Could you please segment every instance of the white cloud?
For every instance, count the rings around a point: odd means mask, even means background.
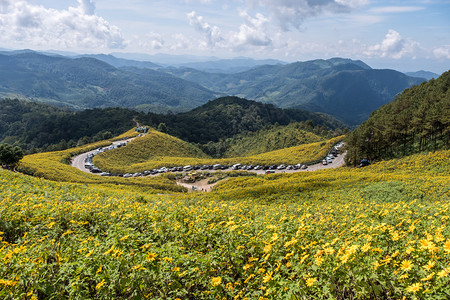
[[[350,11],[368,4],[368,0],[290,0],[248,0],[249,7],[254,8],[261,7],[269,11],[270,19],[276,21],[281,28],[286,31],[292,28],[299,29],[305,19],[325,13],[329,12],[334,13],[350,12]]]
[[[441,47],[440,47],[433,50],[433,54],[434,54],[436,58],[441,59],[450,59],[450,45],[446,45]]]
[[[163,48],[165,44],[165,41],[161,35],[157,33],[151,33],[147,34],[142,40],[140,37],[136,37],[137,42],[138,40],[139,47],[150,50],[159,50]]]
[[[195,11],[190,12],[192,13],[187,14],[191,26],[192,26],[199,32],[203,34],[206,42],[203,46],[207,48],[211,48],[214,47],[223,40],[220,30],[217,26],[211,26],[204,20],[202,16],[198,16]]]
[[[418,11],[425,9],[424,7],[416,6],[387,6],[385,7],[378,7],[371,9],[370,8],[370,12],[377,13],[402,13]]]
[[[230,40],[231,43],[234,48],[240,48],[248,46],[266,46],[271,45],[272,41],[267,33],[266,26],[269,20],[261,14],[257,14],[254,19],[245,12],[241,12],[240,16],[244,19],[245,23],[241,25],[238,32],[232,34]]]
[[[0,43],[15,47],[31,47],[47,49],[53,48],[72,49],[101,49],[124,48],[126,44],[118,27],[111,25],[101,17],[95,15],[95,6],[93,0],[78,0],[78,6],[62,10],[58,10],[32,4],[24,0],[14,1],[0,0]]]
[[[397,59],[401,58],[407,54],[413,55],[415,51],[418,47],[418,43],[412,40],[408,39],[404,39],[397,31],[390,29],[386,35],[384,40],[380,43],[369,47],[364,53],[369,56],[387,57]]]

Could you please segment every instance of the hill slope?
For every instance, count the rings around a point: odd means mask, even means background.
[[[236,135],[231,138],[220,141],[216,143],[210,143],[201,146],[207,154],[214,153],[216,157],[235,157],[250,156],[277,150],[290,147],[322,141],[325,137],[319,134],[325,135],[329,133],[328,131],[324,132],[318,132],[317,128],[312,127],[309,123],[301,123],[295,122],[284,126],[278,124],[265,126],[263,129],[255,132],[249,132]]]
[[[96,166],[103,170],[107,170],[114,173],[120,173],[124,171],[118,170],[118,166],[122,167],[127,167],[149,161],[149,160],[158,161],[163,159],[172,158],[194,157],[197,158],[209,158],[200,149],[193,145],[164,133],[159,132],[153,129],[149,129],[148,133],[145,136],[138,138],[131,142],[125,147],[120,148],[113,151],[105,152],[98,155],[93,159]]]
[[[33,99],[59,106],[66,106],[78,109],[100,107],[123,107],[154,111],[185,110],[196,107],[215,97],[215,93],[197,84],[160,72],[148,69],[139,69],[130,67],[119,69],[97,59],[85,57],[75,59],[58,56],[48,56],[32,52],[0,54],[0,96]]]
[[[191,69],[171,69],[166,71],[180,77],[200,84],[215,91],[268,103],[272,103],[283,108],[295,108],[327,113],[334,116],[349,125],[357,125],[368,118],[372,111],[392,100],[396,94],[415,84],[419,84],[424,79],[414,78],[393,70],[374,70],[362,62],[348,59],[335,58],[327,60],[316,60],[283,65],[261,66],[248,71],[235,74],[212,74]]]
[[[165,123],[168,132],[184,140],[205,143],[231,137],[234,135],[256,130],[275,123],[284,124],[294,121],[314,120],[318,131],[340,128],[344,125],[331,117],[318,114],[293,110],[287,111],[259,103],[238,98],[228,102],[227,98],[219,99],[188,113],[176,115],[172,114],[168,115],[138,112],[122,108],[99,108],[80,111],[72,111],[48,105],[14,99],[0,99],[0,143],[16,144],[27,150],[47,151],[60,150],[108,138],[127,130],[136,124],[133,120],[137,120],[142,124],[149,124],[156,128],[160,123]],[[253,123],[248,120],[249,115],[258,121]],[[228,107],[232,105],[231,114]]]
[[[259,130],[268,125],[277,123],[281,125],[286,125],[292,122],[298,122],[312,120],[314,125],[320,125],[328,129],[344,128],[346,125],[330,116],[324,114],[314,113],[302,110],[288,109],[283,109],[277,108],[271,104],[265,104],[236,97],[224,97],[209,102],[202,106],[185,113],[174,115],[166,115],[166,116],[150,114],[138,121],[144,124],[149,124],[156,129],[161,122],[167,125],[169,134],[179,137],[190,142],[203,144],[211,141],[214,142],[231,137],[237,134],[246,132]]]
[[[105,184],[75,184],[55,182],[0,170],[0,230],[2,263],[0,269],[2,298],[21,299],[25,296],[39,298],[104,298],[108,299],[155,298],[205,299],[218,298],[241,298],[256,299],[268,293],[268,298],[289,299],[386,299],[417,298],[446,299],[449,292],[449,271],[450,232],[448,213],[450,209],[449,196],[450,151],[440,151],[374,165],[363,169],[343,168],[336,170],[235,178],[219,183],[212,194],[194,193],[180,195],[171,190],[158,191],[164,195],[152,195],[130,182],[139,183],[138,178],[112,182],[97,175]]]
[[[363,158],[375,160],[402,156],[426,150],[434,150],[450,147],[450,70],[435,80],[431,80],[406,90],[393,101],[374,112],[371,117],[350,134],[347,139],[348,154],[347,159],[348,163],[355,164]]]

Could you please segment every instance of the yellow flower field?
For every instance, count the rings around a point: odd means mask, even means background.
[[[138,187],[115,184],[73,184],[46,180],[0,170],[0,297],[7,299],[64,299],[68,298],[89,299],[246,299],[447,299],[450,294],[450,150],[417,155],[399,160],[383,162],[361,169],[341,169],[254,177],[233,178],[219,184],[212,193],[157,195],[148,194]]]

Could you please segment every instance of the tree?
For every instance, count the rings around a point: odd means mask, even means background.
[[[21,148],[17,146],[13,146],[8,144],[0,144],[0,163],[3,165],[7,165],[12,166],[19,162],[23,157],[23,152]]]
[[[167,130],[167,125],[165,123],[161,123],[158,125],[158,129],[157,130],[163,133],[167,133],[168,129]]]

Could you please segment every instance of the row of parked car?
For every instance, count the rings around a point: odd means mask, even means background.
[[[103,172],[98,168],[94,166],[93,161],[93,157],[98,154],[104,152],[126,146],[126,142],[121,142],[119,143],[113,144],[107,147],[101,148],[96,149],[93,153],[88,154],[88,155],[85,159],[84,164],[85,168],[90,170],[91,173],[101,173],[101,175],[106,176],[110,176],[112,175],[106,172]]]
[[[187,172],[199,170],[201,171],[212,170],[262,170],[266,171],[285,170],[297,170],[301,169],[303,170],[308,168],[308,166],[303,164],[289,165],[283,165],[285,164],[277,165],[247,165],[235,164],[231,166],[227,165],[216,164],[214,165],[198,165],[192,166],[188,165],[183,167],[164,167],[157,169],[147,170],[143,172],[130,173],[120,174],[113,174],[106,172],[102,172],[99,168],[93,167],[89,170],[93,173],[101,173],[100,176],[117,176],[126,178],[147,176],[154,175],[171,172]],[[92,159],[93,156],[87,156]],[[268,173],[273,173],[271,172],[265,172]]]
[[[333,147],[325,159],[323,159],[322,164],[325,165],[331,164],[333,161],[338,155],[340,151],[340,149],[344,144],[341,142]]]
[[[199,170],[205,171],[206,170],[256,170],[256,171],[260,170],[265,171],[266,174],[273,173],[277,170],[304,170],[308,168],[308,166],[304,164],[287,165],[283,164],[277,165],[242,165],[238,163],[233,165],[224,165],[220,164],[208,165],[196,165],[192,166],[190,165],[174,167],[164,167],[157,169],[147,170],[142,172],[119,174],[112,174],[107,172],[103,172],[92,164],[92,160],[95,155],[99,153],[121,147],[127,145],[124,143],[119,143],[121,144],[114,145],[104,148],[97,149],[93,154],[89,154],[85,161],[85,167],[90,169],[91,173],[101,173],[100,176],[117,176],[126,178],[147,176],[170,172],[187,172]],[[328,156],[322,161],[323,166],[332,163],[334,158],[338,156],[339,150],[343,145],[343,142],[333,147]]]

